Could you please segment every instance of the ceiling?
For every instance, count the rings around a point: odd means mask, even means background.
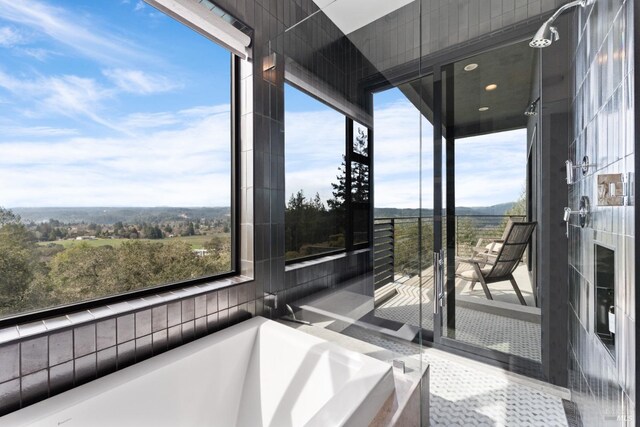
[[[445,69],[443,76],[443,91],[448,101],[453,103],[448,113],[444,115],[447,127],[452,127],[456,138],[492,133],[525,127],[527,122],[524,111],[533,100],[531,96],[535,50],[530,47],[524,42],[492,50],[453,64]],[[401,92],[432,122],[433,97],[432,77],[401,85]],[[472,63],[477,64],[477,68],[471,71],[465,71],[464,67]],[[498,85],[494,91],[487,91],[486,87],[491,84]],[[452,86],[453,97],[446,96],[447,85],[450,91]],[[488,107],[487,111],[478,111],[482,107]]]
[[[316,5],[325,13],[344,34],[347,35],[360,28],[416,0],[313,0]]]

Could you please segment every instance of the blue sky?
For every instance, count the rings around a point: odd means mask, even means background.
[[[433,183],[432,126],[403,95],[397,88],[374,95],[374,115],[375,137],[374,147],[375,207],[418,208],[420,201],[420,179],[422,179],[422,206],[430,209],[433,205]],[[344,116],[288,85],[285,92],[285,157],[287,197],[299,189],[304,189],[306,195],[313,196],[317,192],[324,201],[332,197],[331,181],[335,183],[344,150]],[[516,200],[524,188],[526,165],[526,130],[513,131],[457,140],[456,163],[457,167],[456,206],[486,206]],[[422,155],[422,175],[420,161]]]
[[[229,52],[138,0],[89,1],[0,0],[0,197],[0,206],[13,207],[44,206],[227,206],[230,199],[229,103],[230,65]],[[288,86],[286,90],[286,197],[301,188],[310,196],[318,192],[324,201],[331,197],[331,182],[335,182],[344,149],[344,117],[328,107]],[[419,202],[420,114],[396,89],[375,96],[376,207],[417,207]],[[520,131],[458,142],[458,205],[473,206],[513,201],[524,186],[524,132]],[[430,141],[431,126],[422,119],[423,207],[432,206]]]
[[[102,1],[22,1],[0,0],[0,151],[0,206],[227,206],[230,198],[229,102],[230,66],[229,53],[183,25],[138,0]]]

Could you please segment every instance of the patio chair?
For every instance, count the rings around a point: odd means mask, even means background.
[[[512,222],[506,237],[499,250],[496,254],[484,254],[470,258],[464,258],[456,257],[456,277],[460,278],[471,283],[472,290],[476,282],[480,283],[488,300],[493,300],[487,284],[509,280],[521,304],[527,305],[515,280],[513,273],[518,266],[530,240],[537,223],[533,222]],[[472,267],[458,272],[459,267],[465,264]]]
[[[509,217],[506,224],[502,235],[500,239],[490,239],[480,238],[477,243],[473,249],[473,257],[474,257],[480,254],[496,254],[501,249],[502,245],[508,234],[514,221]]]

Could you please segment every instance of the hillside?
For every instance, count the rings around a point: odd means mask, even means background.
[[[492,215],[503,215],[514,205],[513,201],[512,203],[506,203],[484,207],[456,207],[456,215],[477,215],[481,216]],[[376,208],[374,214],[375,218],[387,218],[410,217],[419,217],[420,209],[407,209],[385,208]],[[424,217],[433,216],[433,209],[422,209],[422,216]]]
[[[191,219],[213,219],[228,216],[230,212],[230,207],[201,207],[191,208],[169,207],[52,207],[22,208],[18,207],[10,209],[20,216],[24,222],[33,222],[38,223],[45,222],[52,218],[65,223],[80,223],[113,224],[119,221],[130,224],[143,222],[158,223]]]

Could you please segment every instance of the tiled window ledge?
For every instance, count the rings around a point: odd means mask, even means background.
[[[0,329],[0,345],[10,342],[56,331],[90,322],[94,322],[126,313],[132,312],[186,298],[249,282],[254,279],[244,276],[234,276],[234,277],[217,280],[208,283],[190,286],[139,298],[134,298],[130,300],[114,304],[106,305],[66,315]]]
[[[367,248],[348,252],[342,252],[335,254],[331,254],[326,256],[303,261],[297,262],[290,264],[285,267],[285,272],[295,271],[296,270],[324,264],[328,262],[334,261],[352,256],[358,255],[365,252],[369,252],[371,250]]]
[[[256,299],[254,280],[242,275],[147,296],[54,318],[13,326],[0,330],[0,416],[82,384],[243,320],[261,311],[262,299]]]

